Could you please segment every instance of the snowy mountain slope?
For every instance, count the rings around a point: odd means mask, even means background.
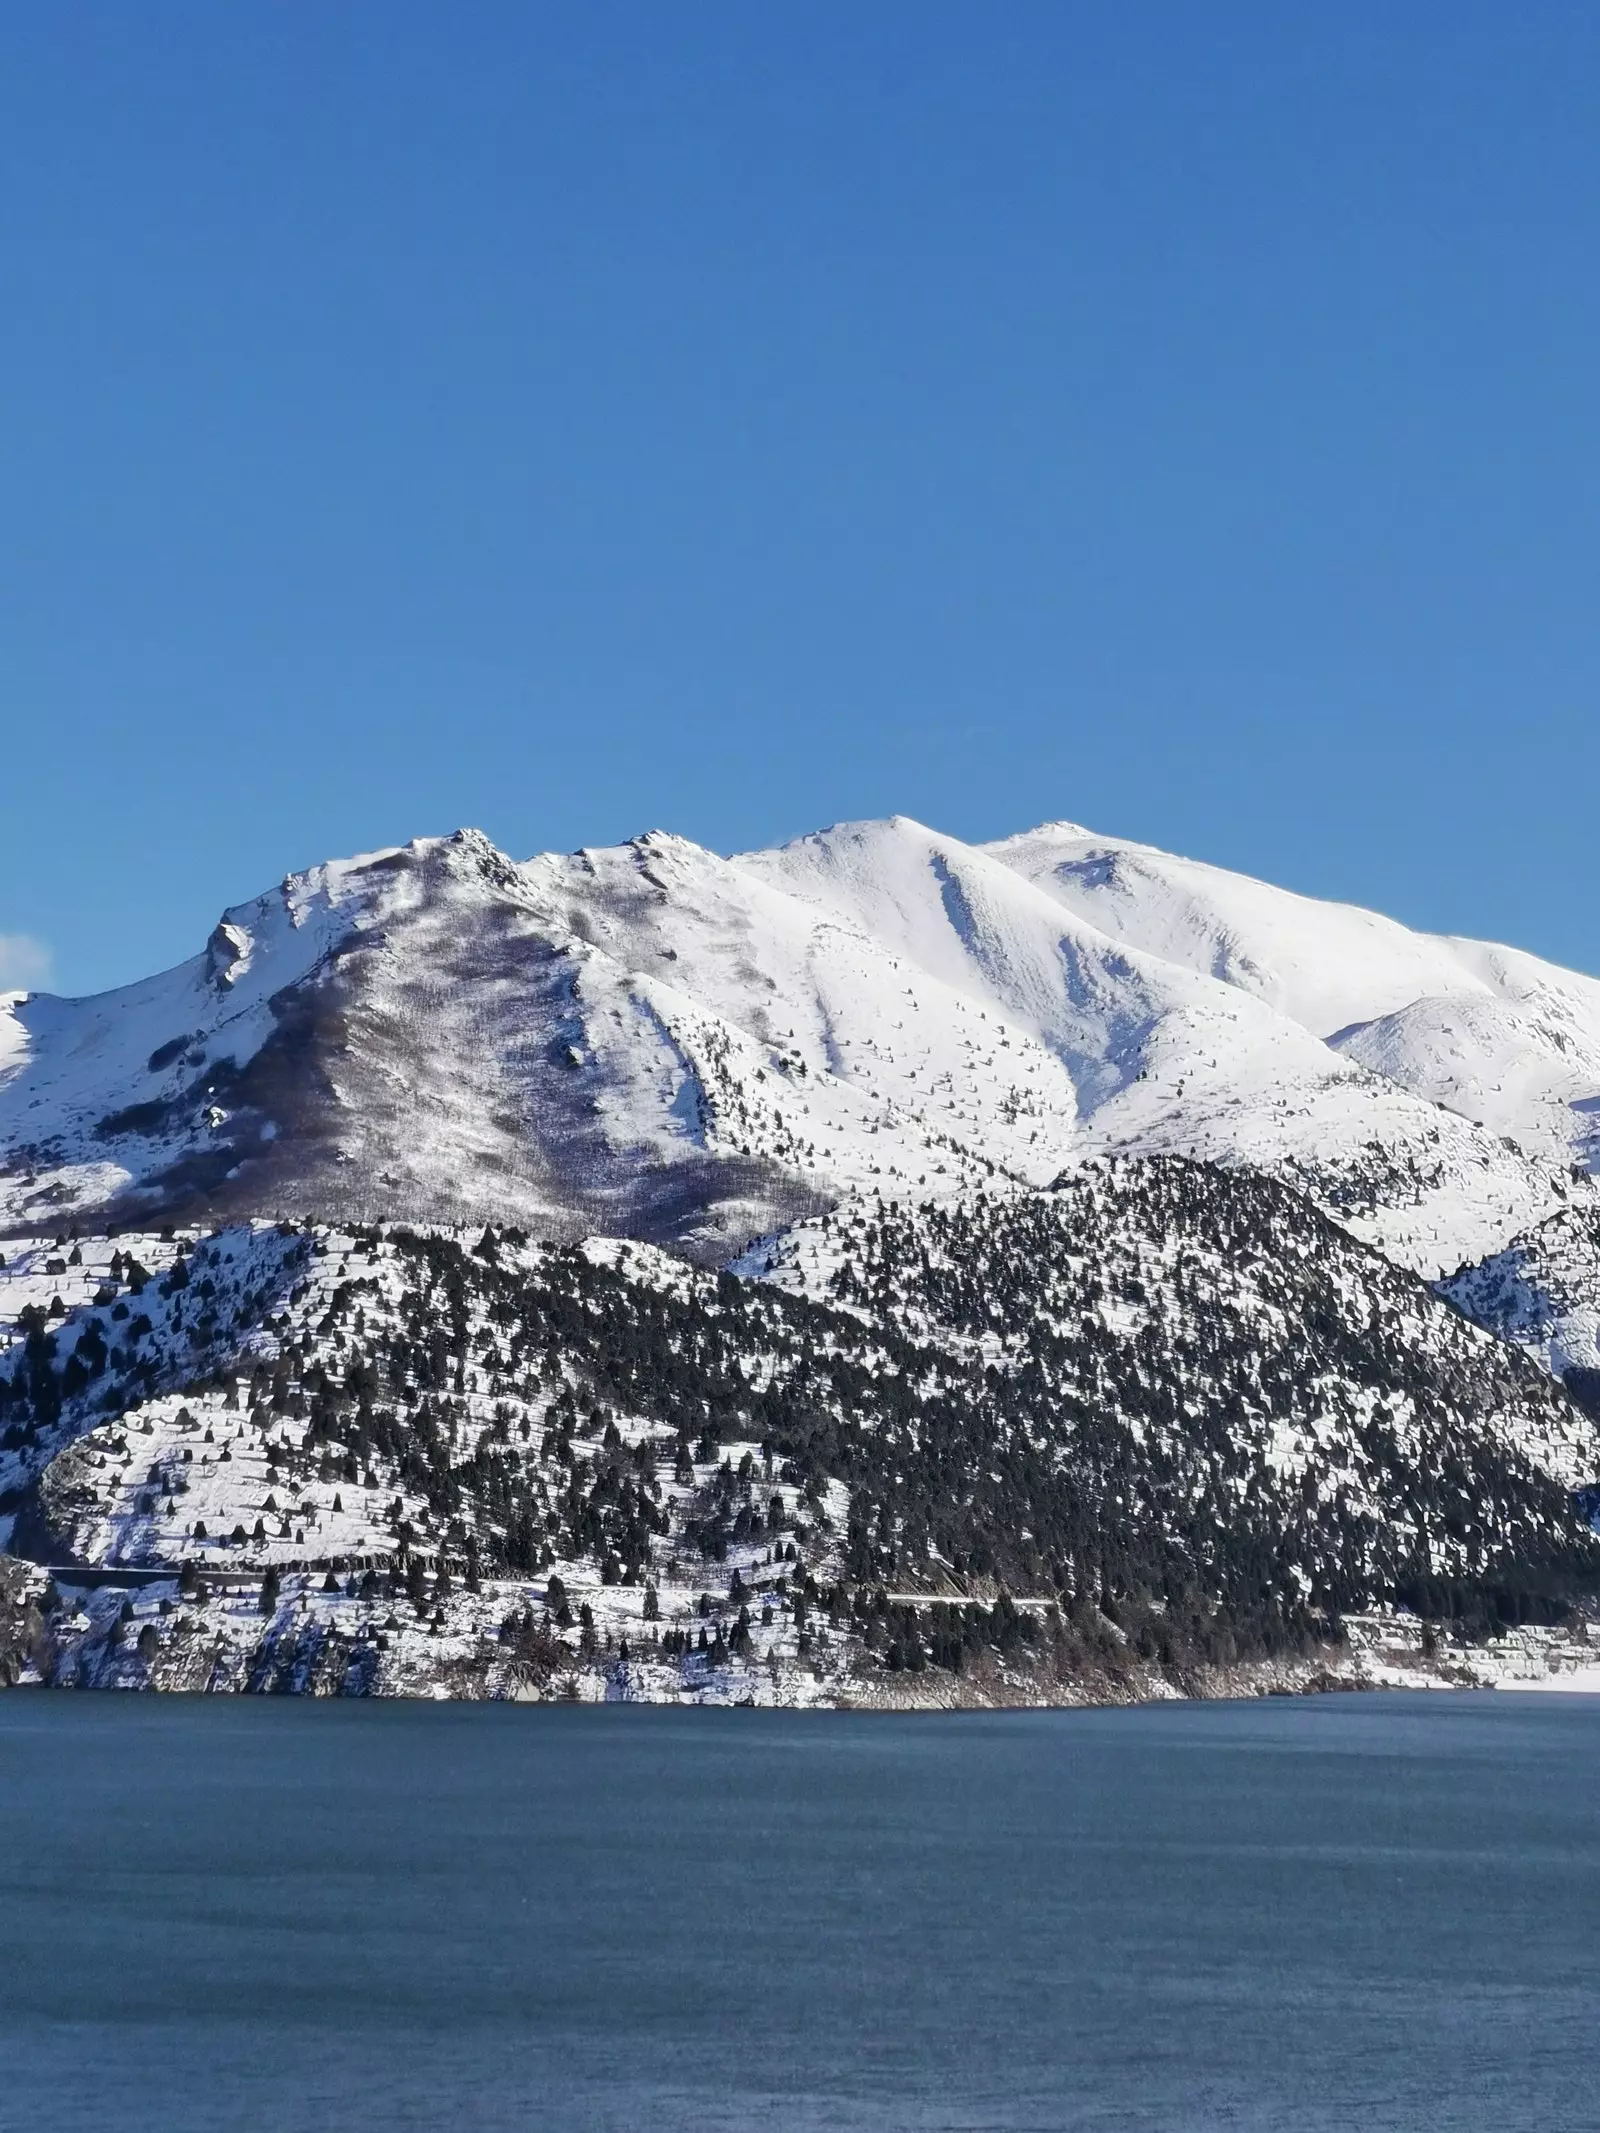
[[[1118,904],[1102,914],[1135,940],[1068,905],[1057,878],[1065,833],[1046,832],[978,851],[901,818],[842,826],[738,863],[874,935],[1002,1015],[1011,1043],[1035,1041],[1069,1066],[1080,1112],[1076,1152],[1173,1152],[1273,1169],[1295,1178],[1383,1248],[1422,1271],[1435,1271],[1483,1251],[1563,1201],[1569,1152],[1546,1148],[1530,1157],[1435,1097],[1325,1043],[1320,1034],[1237,980],[1240,956],[1195,955],[1195,897],[1175,915]],[[1437,975],[1424,943],[1412,956],[1412,976]],[[1266,908],[1280,892],[1241,883]],[[1318,955],[1314,941],[1299,951],[1308,968]]]
[[[1413,932],[1371,911],[1299,896],[1236,874],[1067,824],[1051,824],[984,848],[1071,911],[1133,946],[1223,980],[1272,1006],[1349,1058],[1499,1134],[1515,1137],[1540,1161],[1598,1167],[1600,1147],[1600,982],[1507,947]]]
[[[1072,1091],[1057,1062],[1040,1054],[1030,1066],[1043,1091],[998,1087],[985,1062],[994,1042],[974,1004],[883,951],[678,839],[648,838],[616,851],[514,866],[473,832],[351,863],[330,899],[301,879],[228,915],[219,933],[255,943],[247,1013],[204,959],[126,993],[84,1003],[25,1000],[13,1004],[10,1059],[0,1091],[11,1224],[58,1227],[97,1206],[133,1220],[161,1208],[224,1217],[322,1211],[429,1219],[512,1215],[554,1235],[605,1228],[717,1251],[856,1185],[944,1180],[952,1190],[1016,1165],[1048,1177],[1071,1150]]]
[[[1249,1173],[1142,1160],[1086,1165],[1059,1189],[843,1208],[792,1231],[764,1279],[712,1274],[633,1242],[543,1246],[520,1234],[276,1228],[86,1243],[75,1275],[95,1293],[41,1325],[33,1259],[0,1273],[0,1309],[21,1335],[0,1357],[0,1428],[17,1531],[58,1579],[26,1658],[43,1679],[96,1685],[850,1702],[878,1700],[909,1675],[926,1701],[1046,1701],[1194,1691],[1236,1666],[1235,1688],[1348,1662],[1342,1617],[1396,1604],[1445,1623],[1464,1646],[1516,1624],[1566,1623],[1600,1594],[1600,1547],[1575,1496],[1600,1470],[1600,1434],[1530,1360],[1477,1330],[1290,1190]]]
[[[1171,1030],[1177,1050],[1196,1051],[1208,1045],[1238,1054],[1279,1037],[1291,1047],[1280,1071],[1331,1072],[1326,1056],[1274,1027],[1273,1019],[1181,967],[1130,950],[1092,925],[1067,923],[1051,901],[977,851],[900,816],[884,822],[841,825],[770,853],[743,855],[736,864],[885,945],[910,969],[927,973],[1001,1017],[1009,1040],[1032,1039],[1067,1068],[1079,1116],[1089,1117],[1148,1070],[1147,1046]]]
[[[813,1218],[735,1263],[735,1273],[857,1313],[868,1325],[889,1318],[910,1338],[950,1346],[1019,1385],[1084,1342],[1102,1359],[1124,1347],[1133,1376],[1153,1366],[1165,1388],[1151,1413],[1193,1414],[1212,1390],[1233,1415],[1227,1443],[1236,1451],[1248,1409],[1259,1421],[1263,1459],[1303,1481],[1337,1443],[1335,1466],[1317,1482],[1320,1498],[1351,1512],[1363,1498],[1362,1457],[1350,1445],[1380,1407],[1411,1453],[1431,1400],[1450,1404],[1475,1381],[1486,1390],[1471,1433],[1574,1491],[1590,1486],[1600,1447],[1594,1425],[1564,1400],[1547,1406],[1488,1331],[1453,1323],[1428,1285],[1361,1245],[1289,1188],[1247,1172],[1224,1171],[1178,1158],[1095,1160],[1045,1194],[976,1195],[887,1211],[876,1201]],[[1336,1391],[1319,1377],[1318,1344],[1331,1338],[1382,1367],[1384,1390],[1354,1369]],[[1113,1397],[1092,1368],[1077,1389],[1126,1419],[1145,1405],[1128,1383]],[[1241,1343],[1236,1368],[1218,1369],[1219,1344]],[[1269,1379],[1282,1370],[1279,1401],[1266,1394]]]
[[[1076,1162],[1109,1151],[1186,1153],[1279,1171],[1408,1264],[1429,1273],[1481,1257],[1566,1204],[1572,1148],[1528,1121],[1571,1115],[1590,1133],[1588,1000],[1600,987],[1500,950],[1422,940],[1367,915],[1324,911],[1255,884],[1170,888],[1182,862],[1078,852],[1084,834],[1052,829],[983,852],[901,818],[837,829],[731,861],[659,832],[620,847],[514,863],[470,830],[309,872],[226,914],[203,955],[157,978],[87,1002],[12,995],[0,1004],[0,1227],[46,1234],[104,1221],[304,1219],[514,1220],[545,1236],[634,1235],[712,1262],[843,1197],[1039,1187]],[[1440,998],[1490,1016],[1456,1077],[1422,1028]],[[1487,1131],[1467,1116],[1493,1043],[1499,1106]],[[1316,974],[1378,942],[1383,982]],[[1336,1041],[1287,1008],[1368,1015]]]
[[[1591,1023],[1568,1011],[1562,999],[1530,994],[1524,1004],[1473,992],[1423,996],[1395,1012],[1335,1033],[1333,1049],[1431,1100],[1508,1138],[1550,1164],[1567,1162],[1593,1173],[1600,1161],[1600,1015]]]
[[[303,1237],[276,1226],[259,1225],[218,1232],[204,1247],[204,1265],[191,1286],[182,1247],[170,1234],[87,1239],[64,1256],[33,1246],[0,1245],[0,1403],[9,1413],[0,1431],[0,1521],[12,1525],[20,1497],[56,1456],[83,1436],[103,1414],[122,1416],[168,1387],[203,1378],[226,1362],[236,1367],[248,1356],[255,1330],[289,1299],[308,1251]]]
[[[1464,1268],[1436,1284],[1440,1294],[1468,1317],[1500,1338],[1530,1350],[1551,1373],[1568,1381],[1592,1407],[1600,1397],[1600,1218],[1592,1208],[1565,1210],[1478,1265]]]
[[[332,957],[349,931],[346,891],[368,862],[356,860],[287,878],[280,889],[225,914],[201,954],[150,979],[81,1001],[41,994],[0,994],[0,1114],[11,1207],[71,1208],[111,1203],[133,1178],[117,1155],[123,1143],[139,1139],[159,1142],[174,1110],[201,1106],[261,1050],[275,1029],[274,998],[310,977]],[[18,1175],[33,1181],[18,1189]]]

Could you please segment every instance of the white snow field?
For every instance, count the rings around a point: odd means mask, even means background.
[[[93,1227],[274,1218],[516,1221],[549,1236],[630,1235],[715,1263],[843,1198],[1038,1185],[1101,1153],[1188,1153],[1284,1174],[1370,1242],[1427,1277],[1482,1259],[1562,1211],[1593,1205],[1600,1150],[1600,983],[1507,949],[1413,933],[1393,922],[1059,823],[980,848],[899,818],[833,828],[778,849],[725,859],[670,834],[516,864],[473,830],[310,870],[226,914],[201,954],[173,970],[90,1000],[0,995],[0,1231],[47,1236]]]

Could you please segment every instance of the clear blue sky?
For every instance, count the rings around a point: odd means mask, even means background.
[[[519,856],[668,826],[726,851],[856,815],[906,812],[974,838],[1065,815],[1439,927],[1497,935],[1600,970],[1595,818],[1600,752],[1600,8],[1472,4],[870,5],[123,5],[10,8],[0,34],[0,792],[0,935],[39,942],[61,990],[113,984],[197,949],[221,907],[318,858],[475,822]]]

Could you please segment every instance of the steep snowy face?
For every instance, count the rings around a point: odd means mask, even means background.
[[[1417,934],[1376,913],[1303,897],[1236,874],[1123,840],[1102,838],[1071,824],[1054,824],[989,845],[985,851],[1072,911],[1123,941],[1249,992],[1322,1038],[1352,1023],[1395,1011],[1426,994],[1488,989],[1451,954],[1450,944]]]
[[[1071,1151],[1079,1099],[1062,1060],[1035,1043],[1016,1059],[997,1058],[1008,1034],[958,968],[914,956],[846,910],[825,908],[793,894],[758,864],[720,859],[683,840],[655,834],[615,850],[533,860],[521,873],[555,930],[570,929],[647,991],[657,1019],[714,1100],[717,1131],[728,1138],[731,1095],[704,1040],[741,1050],[738,1098],[749,1118],[752,1146],[783,1159],[832,1163],[839,1177],[891,1176],[935,1148],[946,1163],[1050,1176]],[[894,1144],[875,1153],[855,1145],[862,1135]]]
[[[1373,912],[1302,897],[1233,873],[1058,823],[985,847],[991,855],[1048,893],[1066,909],[1131,945],[1223,980],[1276,1008],[1341,1053],[1430,1101],[1521,1143],[1542,1162],[1600,1164],[1600,982],[1498,945],[1413,932]]]
[[[1066,1068],[1078,1113],[1086,1117],[1139,1078],[1158,1028],[1180,1017],[1196,1045],[1211,1031],[1234,1052],[1269,1039],[1269,1019],[1183,967],[1131,950],[1090,923],[1075,921],[1027,882],[974,849],[898,816],[887,822],[843,825],[772,852],[743,856],[736,865],[886,946],[903,967],[927,974],[998,1017],[1010,1035],[1040,1046]],[[1326,1075],[1330,1064],[1319,1055],[1314,1070]]]
[[[1569,1153],[1546,1134],[1533,1159],[1459,1112],[1443,1110],[1431,1089],[1328,1046],[1321,1031],[1283,1008],[1290,996],[1304,1006],[1319,954],[1315,940],[1281,950],[1280,963],[1300,984],[1265,977],[1265,932],[1253,951],[1239,933],[1252,908],[1270,911],[1277,891],[1222,875],[1238,905],[1231,948],[1220,950],[1221,921],[1202,912],[1198,900],[1126,896],[1080,911],[1062,891],[1061,866],[1077,866],[1080,847],[1104,851],[1086,832],[1060,827],[979,851],[901,819],[843,826],[735,863],[894,947],[906,966],[921,965],[998,1017],[1012,1046],[1037,1046],[1067,1069],[1080,1118],[1075,1153],[1161,1151],[1268,1168],[1294,1177],[1364,1235],[1420,1271],[1433,1272],[1481,1253],[1561,1202]],[[1396,949],[1392,985],[1436,971],[1440,955],[1423,943],[1409,961]],[[1348,913],[1355,936],[1410,935],[1365,913]],[[1328,1011],[1373,998],[1347,985],[1321,994]],[[1487,995],[1485,982],[1463,970],[1462,982]]]
[[[1038,1048],[1065,1068],[1083,1131],[1080,1149],[1127,1144],[1176,1117],[1198,1134],[1216,1114],[1238,1110],[1240,1099],[1273,1095],[1310,1119],[1329,1109],[1341,1123],[1352,1102],[1374,1119],[1389,1098],[1297,1022],[1213,976],[1110,935],[985,853],[898,817],[890,822],[844,825],[770,853],[747,855],[736,864],[891,948],[901,969],[927,972],[992,1016],[1010,1044]],[[1401,1131],[1415,1130],[1417,1121],[1405,1106]]]
[[[140,985],[84,1002],[15,995],[0,1004],[0,1223],[20,1234],[99,1219],[516,1221],[546,1236],[631,1235],[713,1261],[842,1197],[1036,1187],[1101,1152],[1180,1153],[1279,1171],[1395,1256],[1429,1275],[1485,1255],[1561,1207],[1600,1110],[1600,987],[1503,950],[1409,937],[1402,929],[1060,827],[982,851],[899,818],[844,827],[729,861],[667,834],[517,865],[474,831],[316,869],[225,915],[201,957]]]
[[[514,864],[473,831],[309,874],[225,917],[205,958],[98,1001],[14,1001],[0,1106],[4,1220],[17,1229],[81,1221],[91,1206],[132,1221],[160,1212],[207,1218],[270,1214],[520,1220],[556,1237],[598,1229],[662,1240],[710,1258],[856,1187],[961,1189],[996,1175],[1048,1179],[1070,1155],[1077,1108],[1070,1076],[1040,1048],[1010,1081],[994,1070],[998,1033],[980,1007],[879,944],[681,840],[653,835],[621,848]]]
[[[159,975],[90,999],[66,1000],[43,994],[0,996],[0,1208],[12,1217],[66,1218],[89,1206],[105,1207],[135,1183],[151,1151],[188,1149],[194,1118],[223,1119],[221,1099],[275,1034],[279,999],[331,967],[358,927],[371,898],[370,881],[393,864],[395,854],[377,854],[287,878],[279,888],[224,913],[202,953]]]
[[[1500,1338],[1530,1350],[1553,1375],[1563,1378],[1593,1412],[1600,1411],[1600,1214],[1592,1207],[1567,1209],[1476,1266],[1466,1267],[1436,1285],[1440,1294],[1465,1315]]]

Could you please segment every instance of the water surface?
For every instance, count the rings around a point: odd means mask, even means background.
[[[32,2133],[375,2133],[423,2127],[461,2133],[746,2133],[755,2126],[812,2133],[1221,2133],[1565,2133],[1600,2125],[1600,1699],[1489,1696],[1357,1697],[1099,1712],[920,1717],[217,1700],[14,1692],[0,1698],[0,2123]]]

